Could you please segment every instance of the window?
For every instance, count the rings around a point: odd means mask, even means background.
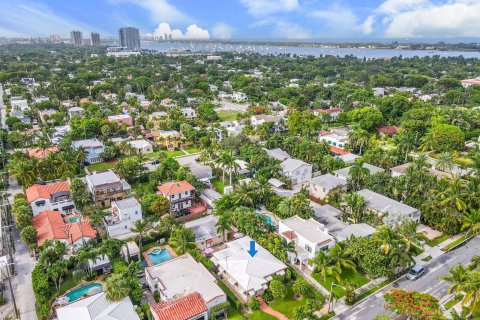
[[[305,250],[311,253],[312,252],[312,248],[310,246],[306,245],[305,246]]]

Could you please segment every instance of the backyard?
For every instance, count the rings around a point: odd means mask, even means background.
[[[234,110],[221,110],[217,112],[217,113],[219,117],[222,121],[233,121],[237,119],[237,115],[242,112]]]
[[[88,165],[87,167],[89,172],[91,173],[94,171],[101,171],[111,169],[113,169],[114,165],[114,163],[108,162],[109,163],[105,162],[104,163],[100,163]]]
[[[312,277],[319,283],[327,290],[330,291],[332,282],[338,285],[344,286],[348,283],[357,288],[361,287],[369,282],[369,280],[359,273],[355,271],[348,269],[343,269],[340,275],[340,282],[337,282],[333,276],[327,276],[325,280],[322,281],[318,273],[312,273]],[[337,299],[343,297],[346,291],[341,287],[335,285],[333,288],[333,294]]]
[[[223,195],[224,191],[224,184],[221,178],[216,178],[211,180],[211,184],[215,187],[216,191]]]
[[[275,300],[269,304],[271,308],[283,314],[290,319],[294,319],[294,313],[295,309],[306,304],[308,298],[304,297],[299,298],[301,299],[296,299],[293,290],[293,285],[289,285],[287,293],[284,299],[279,300]]]
[[[187,148],[186,147],[185,151],[190,154],[192,154],[200,152],[200,150],[196,147],[192,147],[194,146]]]

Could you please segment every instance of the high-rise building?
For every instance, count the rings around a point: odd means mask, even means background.
[[[91,35],[91,45],[94,46],[100,46],[100,34],[96,32],[92,32]]]
[[[83,34],[81,31],[77,31],[73,30],[75,31],[71,31],[71,43],[75,45],[75,46],[79,46],[83,45]]]
[[[138,28],[130,27],[119,28],[119,36],[120,46],[123,47],[127,48],[129,50],[139,50],[140,48],[140,37],[139,30]]]

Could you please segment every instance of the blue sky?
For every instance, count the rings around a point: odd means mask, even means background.
[[[45,0],[41,1],[27,0],[0,0],[0,36],[46,36],[56,33],[66,37],[71,29],[79,29],[85,32],[96,31],[104,35],[116,35],[118,28],[122,26],[138,26],[142,34],[154,34],[172,33],[174,38],[180,39],[197,38],[224,39],[282,39],[327,38],[473,38],[480,37],[480,0]]]

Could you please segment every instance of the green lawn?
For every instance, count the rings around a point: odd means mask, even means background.
[[[386,280],[381,283],[375,286],[374,286],[367,290],[357,295],[355,299],[355,302],[357,302],[372,294],[382,288],[389,284],[391,282],[388,280]]]
[[[222,111],[218,111],[217,113],[219,117],[222,121],[233,121],[237,119],[237,115],[242,112],[234,110],[220,110]]]
[[[232,306],[231,306],[227,313],[227,319],[232,320],[242,320],[244,319],[242,315],[241,315],[239,311]]]
[[[221,179],[217,178],[211,180],[211,184],[216,188],[217,192],[219,192],[221,194],[225,193],[224,192],[224,184]]]
[[[343,285],[347,282],[351,284],[356,287],[360,287],[368,283],[370,281],[359,273],[348,269],[343,269],[341,275],[341,280],[339,285]],[[318,282],[326,289],[330,292],[332,280],[337,285],[337,281],[333,277],[329,276],[323,281],[320,279],[320,275],[317,273],[312,273],[312,277]],[[337,299],[343,297],[345,293],[343,288],[334,285],[333,290],[333,294]]]
[[[299,307],[304,305],[306,303],[306,299],[307,298],[303,297],[299,300],[295,299],[293,289],[291,285],[288,288],[287,294],[284,299],[280,300],[275,300],[271,303],[269,305],[271,308],[283,314],[290,319],[294,319],[294,310]]]
[[[167,152],[167,156],[170,157],[175,157],[185,155],[185,153],[181,150],[176,150],[172,152]]]
[[[460,293],[460,294],[455,295],[452,299],[448,300],[444,305],[445,310],[449,310],[450,309],[463,299],[464,295]]]
[[[262,310],[257,310],[247,315],[247,317],[251,320],[278,320],[277,318],[261,311]]]
[[[413,256],[417,256],[423,253],[425,251],[420,248],[420,247],[413,244],[411,246],[411,252],[415,255]]]
[[[189,154],[197,153],[201,151],[198,148],[194,147],[190,147],[185,149]]]
[[[461,237],[449,244],[442,248],[443,251],[447,251],[451,249],[456,246],[462,242],[466,240],[469,239],[475,235],[470,234],[468,237],[465,235]]]
[[[90,173],[91,173],[94,171],[100,171],[104,170],[113,169],[114,165],[111,163],[98,163],[96,164],[92,164],[87,167]]]
[[[426,245],[433,247],[438,245],[449,238],[449,235],[444,234],[432,240],[427,239],[426,237],[422,235]]]

